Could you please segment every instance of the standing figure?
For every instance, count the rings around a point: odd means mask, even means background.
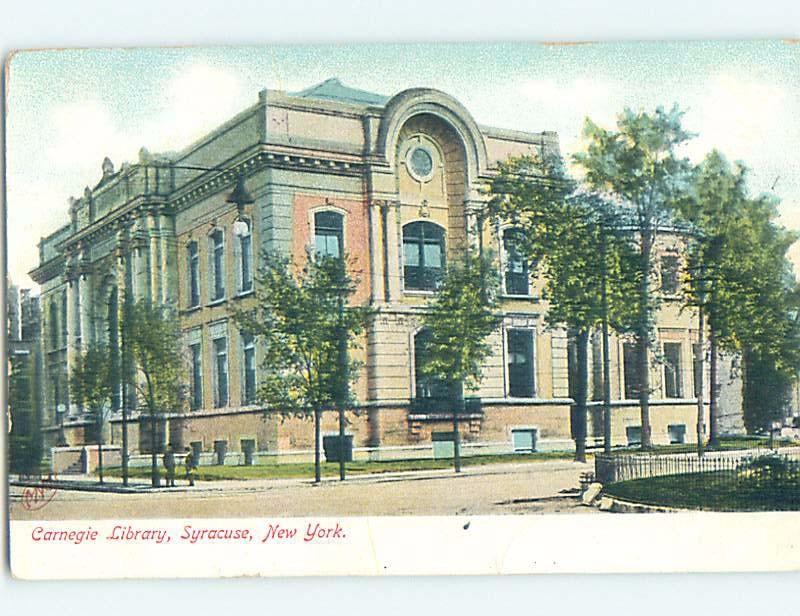
[[[187,453],[184,459],[185,471],[189,486],[194,486],[194,483],[196,467],[194,456],[192,451],[186,448]]]
[[[166,482],[168,487],[175,487],[175,456],[171,445],[168,445],[163,456],[163,462],[166,472]]]

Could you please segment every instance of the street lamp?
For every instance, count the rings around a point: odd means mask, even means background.
[[[228,196],[225,202],[235,204],[237,208],[237,218],[233,225],[233,233],[238,237],[243,237],[249,234],[250,228],[248,223],[244,216],[244,209],[246,205],[254,204],[255,200],[246,188],[244,174],[239,174],[234,190]]]

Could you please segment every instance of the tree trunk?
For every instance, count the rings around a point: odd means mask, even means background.
[[[319,484],[321,481],[321,417],[322,413],[319,409],[315,409],[314,414],[315,448],[314,458],[315,470],[315,483]]]
[[[152,487],[160,487],[160,478],[158,466],[158,459],[156,445],[156,416],[155,412],[151,410],[150,414],[151,426],[151,483]]]
[[[453,432],[454,454],[454,469],[456,473],[461,472],[461,443],[459,422],[459,418],[465,408],[464,388],[462,380],[455,384],[454,390]]]
[[[712,328],[709,334],[710,352],[710,382],[709,427],[709,446],[714,447],[718,446],[719,442],[718,425],[718,417],[719,413],[718,404],[718,395],[719,391],[718,376],[718,348],[717,337],[713,328]]]
[[[577,378],[575,390],[575,414],[576,424],[573,429],[575,441],[575,462],[586,462],[587,409],[588,383],[588,354],[589,334],[588,330],[581,330],[576,334]]]
[[[641,277],[638,302],[638,326],[636,334],[638,385],[639,389],[638,394],[639,398],[641,421],[641,446],[643,450],[650,449],[652,444],[649,410],[649,391],[650,387],[649,362],[650,338],[650,280],[652,243],[649,229],[645,229],[642,234],[641,255]]]

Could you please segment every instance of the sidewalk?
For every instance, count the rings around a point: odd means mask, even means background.
[[[101,485],[95,475],[71,475],[51,480],[9,479],[9,485],[23,487],[39,487],[90,492],[132,494],[155,493],[189,493],[243,491],[261,491],[284,487],[293,487],[305,485],[311,488],[347,484],[374,484],[407,481],[421,481],[433,479],[472,477],[513,474],[523,470],[532,473],[544,473],[560,470],[590,471],[594,466],[566,460],[554,460],[540,462],[502,463],[470,467],[465,465],[457,475],[452,468],[440,469],[367,473],[348,475],[345,482],[341,482],[338,477],[324,477],[319,484],[315,484],[312,478],[271,478],[207,481],[195,481],[195,486],[188,486],[184,477],[176,477],[176,487],[163,486],[165,476],[161,476],[162,486],[155,488],[140,478],[131,481],[125,487],[120,477],[106,477]]]

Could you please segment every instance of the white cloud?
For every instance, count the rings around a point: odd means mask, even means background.
[[[201,63],[179,66],[163,85],[157,100],[143,100],[143,121],[132,122],[128,115],[116,113],[116,109],[126,107],[95,95],[55,105],[50,113],[41,118],[35,128],[38,141],[29,141],[23,135],[15,143],[13,180],[9,182],[9,271],[15,280],[28,285],[27,271],[37,263],[35,241],[68,221],[67,200],[70,195],[81,196],[85,185],[94,185],[101,177],[101,162],[106,155],[118,166],[125,161],[135,161],[142,145],[155,152],[182,149],[256,100],[255,93],[247,91],[243,80],[234,73],[217,66]],[[36,216],[24,215],[35,210]]]
[[[232,72],[216,66],[205,64],[194,64],[179,68],[164,89],[160,111],[146,128],[143,134],[147,136],[149,147],[155,150],[162,149],[166,150],[182,148],[245,108],[249,97],[255,102],[255,93],[246,91],[244,81]]]

